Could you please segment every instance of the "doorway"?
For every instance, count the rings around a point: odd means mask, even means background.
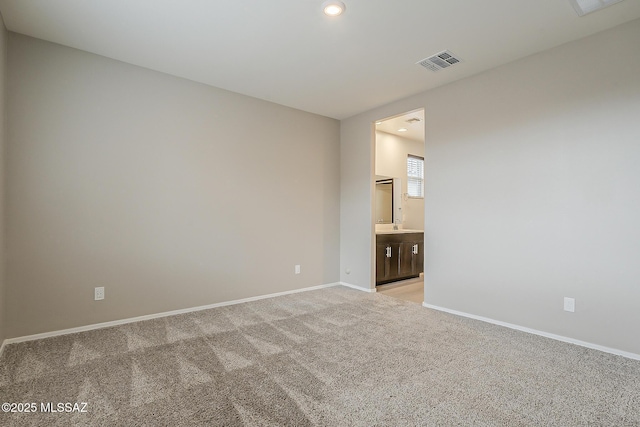
[[[422,303],[424,299],[424,282],[423,278],[424,254],[424,177],[425,127],[424,108],[375,121],[374,177],[375,187],[373,209],[375,235],[373,241],[375,246],[373,263],[376,267],[375,284],[378,292],[409,301]]]

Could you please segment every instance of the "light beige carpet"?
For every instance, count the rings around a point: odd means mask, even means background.
[[[0,413],[0,425],[194,426],[199,425],[309,426],[314,425],[343,426],[640,426],[640,362],[426,309],[416,304],[384,296],[335,287],[94,331],[7,346],[0,362],[0,402],[87,402],[87,413]]]

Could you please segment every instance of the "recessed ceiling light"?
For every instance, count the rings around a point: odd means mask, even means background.
[[[405,128],[402,128],[398,129],[398,132],[405,132],[408,130]]]
[[[375,122],[376,125],[380,125],[383,123],[380,121]]]
[[[322,7],[324,13],[328,16],[337,16],[341,14],[346,10],[346,6],[342,1],[336,0],[330,0],[323,2]]]

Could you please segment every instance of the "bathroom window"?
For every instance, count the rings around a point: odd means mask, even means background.
[[[424,198],[424,158],[412,155],[408,155],[407,162],[407,191],[409,197]]]

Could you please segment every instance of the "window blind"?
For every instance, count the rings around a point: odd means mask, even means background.
[[[417,156],[409,155],[407,159],[407,191],[409,197],[424,197],[424,159]]]

